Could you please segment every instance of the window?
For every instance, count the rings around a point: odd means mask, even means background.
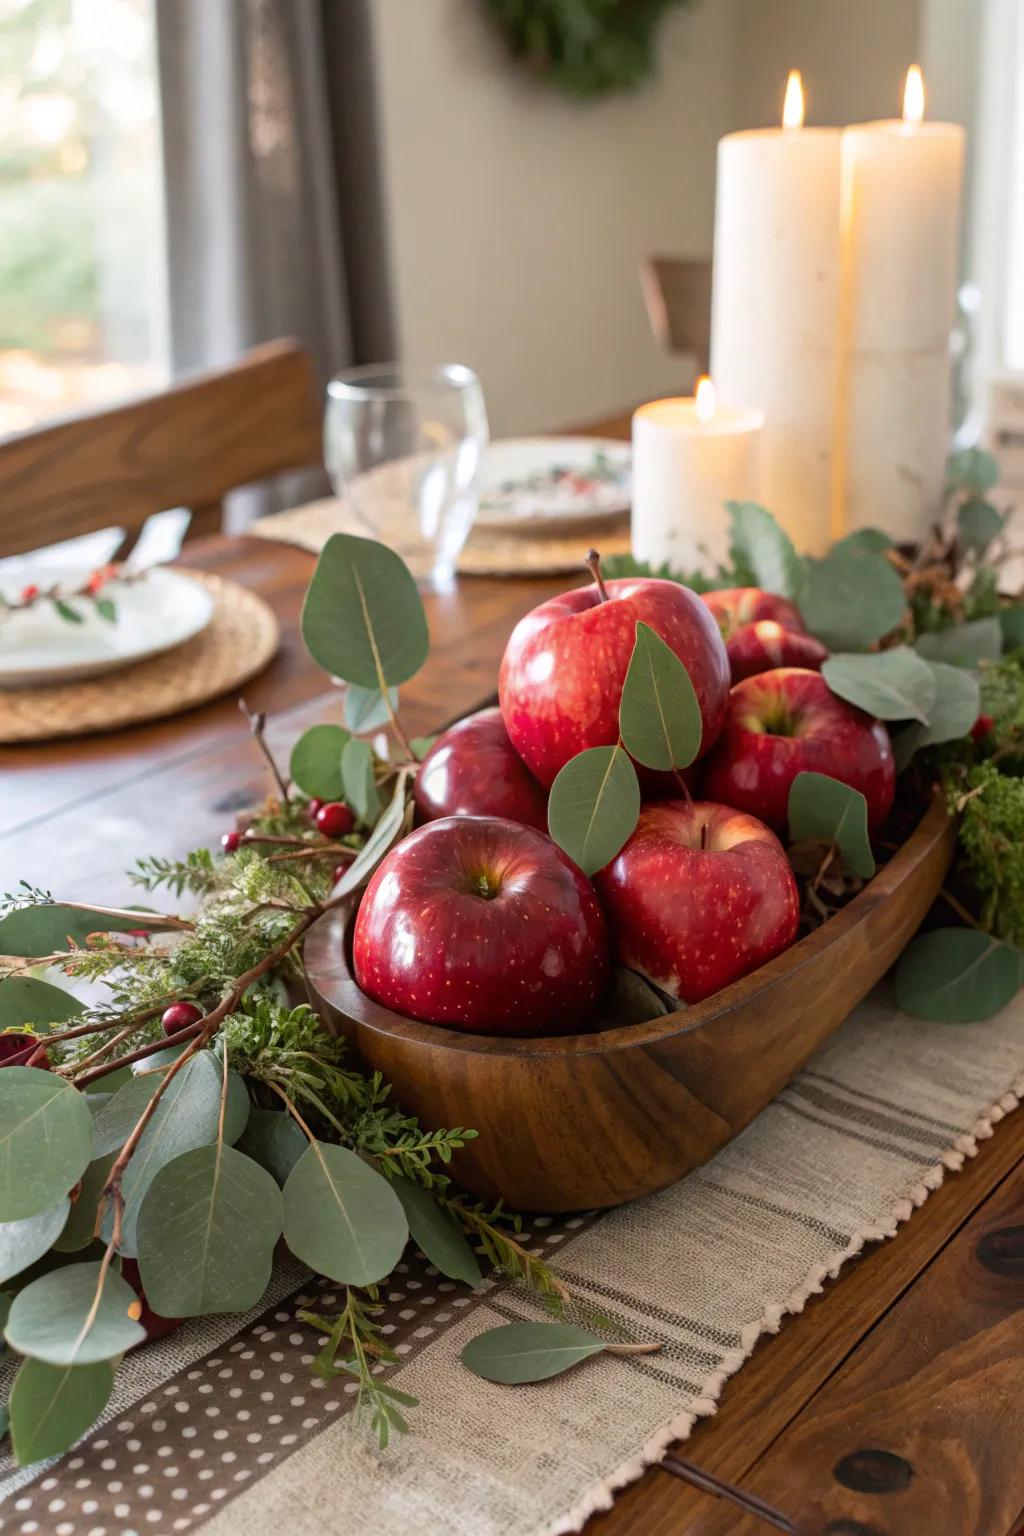
[[[0,434],[21,430],[49,417],[72,413],[161,384],[167,374],[166,362],[158,91],[155,55],[155,0],[0,0]]]

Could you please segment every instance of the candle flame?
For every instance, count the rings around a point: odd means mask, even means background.
[[[804,94],[800,70],[794,69],[789,72],[786,88],[783,108],[782,123],[784,128],[798,128],[803,126],[804,118]]]
[[[925,91],[921,68],[915,64],[908,69],[905,85],[903,103],[903,122],[910,125],[917,125],[923,121],[925,109]]]
[[[716,407],[716,394],[715,387],[709,376],[705,375],[698,380],[695,395],[695,411],[698,421],[702,423],[710,422],[715,415]]]

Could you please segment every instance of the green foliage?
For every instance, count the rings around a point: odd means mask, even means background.
[[[639,783],[631,760],[621,746],[603,746],[589,749],[578,754],[562,767],[555,779],[550,792],[548,810],[549,831],[552,838],[586,875],[593,875],[615,857],[635,829],[639,817],[641,801]]]
[[[238,1144],[240,1150],[271,1173],[279,1185],[283,1185],[307,1145],[306,1138],[288,1112],[264,1109],[253,1105],[246,1127]]]
[[[946,1023],[980,1022],[1000,1011],[1024,984],[1024,957],[1019,950],[975,928],[945,928],[918,935],[902,954],[895,973],[896,999],[902,1010],[915,1016]]]
[[[100,1263],[75,1263],[50,1271],[18,1292],[11,1306],[5,1330],[8,1343],[21,1353],[57,1366],[89,1364],[100,1360],[111,1360],[144,1340],[145,1332],[135,1319],[139,1309],[136,1294],[112,1267],[104,1269]]]
[[[344,794],[341,766],[343,753],[350,739],[350,733],[335,724],[318,724],[306,730],[293,747],[290,762],[291,779],[308,795],[327,801],[340,800]]]
[[[284,1234],[290,1250],[307,1265],[340,1283],[356,1286],[374,1284],[387,1276],[401,1257],[409,1231],[403,1208],[389,1183],[356,1154],[340,1146],[313,1141],[295,1165],[284,1187]]]
[[[49,1209],[62,1199],[81,1176],[90,1160],[92,1144],[92,1119],[84,1097],[52,1072],[16,1065],[0,1071],[0,1222],[19,1221]]]
[[[63,989],[29,976],[12,975],[0,980],[0,1030],[28,1026],[37,1032],[46,1032],[48,1026],[79,1017],[83,1006],[75,996]]]
[[[666,562],[657,565],[635,559],[632,555],[615,555],[602,560],[602,570],[606,579],[630,578],[637,577],[670,580],[686,587],[698,594],[739,585],[749,584],[748,573],[738,571],[731,567],[718,566],[713,576],[701,571],[680,572],[674,569]]]
[[[573,97],[590,98],[615,90],[634,90],[653,72],[655,61],[654,36],[662,14],[674,4],[692,5],[695,0],[486,0],[487,8],[505,36],[510,52],[533,72],[547,78]]]
[[[923,748],[959,740],[967,736],[979,714],[980,686],[974,674],[961,668],[941,662],[927,662],[936,679],[935,699],[929,711],[928,724],[912,723],[893,740],[897,771],[903,771],[915,753]]]
[[[81,910],[50,901],[44,904],[19,906],[0,919],[0,954],[26,958],[40,958],[64,951],[70,945],[82,945],[92,934],[116,933],[149,926],[156,929],[161,927],[158,914],[139,913],[138,918],[113,918],[91,909]]]
[[[906,646],[869,654],[840,654],[829,657],[822,666],[821,671],[832,692],[870,714],[884,720],[914,719],[926,725],[937,694],[935,674],[923,659]]]
[[[948,464],[947,477],[950,487],[954,490],[976,496],[983,496],[997,484],[999,476],[998,463],[990,453],[977,447],[971,447],[951,456]]]
[[[805,578],[805,563],[798,555],[789,537],[769,511],[755,503],[730,501],[725,504],[730,516],[730,553],[736,567],[742,570],[748,579],[741,584],[758,586],[767,591],[799,601]]]
[[[401,772],[396,779],[391,801],[377,822],[360,853],[351,863],[334,890],[335,900],[359,888],[371,875],[401,834],[410,813],[406,798],[407,776]]]
[[[0,1222],[0,1284],[14,1278],[44,1255],[59,1236],[65,1224],[69,1209],[69,1200],[64,1197],[52,1207],[34,1216],[11,1222]]]
[[[866,799],[862,793],[826,775],[805,771],[796,775],[791,786],[788,805],[789,834],[793,841],[816,840],[834,846],[847,871],[858,878],[870,879],[876,871],[868,832]]]
[[[378,687],[366,688],[350,683],[345,691],[343,699],[343,713],[346,726],[351,733],[368,733],[387,725],[392,711],[396,711],[398,706],[398,688],[388,689],[387,700]]]
[[[981,556],[988,546],[1003,530],[1005,519],[998,509],[982,497],[972,496],[962,502],[957,510],[957,523],[960,540],[967,549]]]
[[[385,689],[405,682],[419,670],[427,656],[429,640],[424,612],[416,585],[407,567],[396,553],[380,543],[346,534],[331,535],[318,559],[302,612],[302,635],[311,656],[327,673],[365,688]]]
[[[430,1262],[445,1275],[474,1287],[480,1284],[483,1277],[477,1260],[452,1212],[444,1208],[424,1189],[410,1180],[400,1178],[393,1180],[392,1187],[404,1210],[411,1237]]]
[[[398,1406],[415,1407],[417,1399],[381,1380],[374,1370],[374,1363],[397,1363],[398,1356],[385,1343],[375,1320],[382,1309],[372,1288],[364,1299],[349,1287],[344,1308],[333,1318],[305,1311],[298,1314],[299,1318],[327,1336],[327,1341],[314,1361],[313,1369],[324,1380],[331,1381],[340,1375],[352,1376],[358,1384],[357,1408],[370,1413],[372,1427],[382,1449],[388,1445],[391,1429],[406,1433],[408,1426]]]
[[[11,1434],[16,1461],[23,1466],[60,1454],[86,1432],[106,1406],[113,1388],[114,1370],[110,1361],[102,1360],[86,1365],[54,1365],[28,1357],[22,1363],[13,1383],[10,1401]]]
[[[821,560],[809,561],[799,603],[801,612],[809,630],[834,651],[863,651],[898,627],[907,608],[901,579],[883,554],[872,553],[856,546],[846,545],[833,550]]]
[[[1002,630],[997,616],[976,619],[942,630],[927,632],[918,637],[915,648],[925,659],[973,669],[983,661],[998,660],[1002,650]]]
[[[359,822],[368,827],[372,827],[380,816],[382,807],[375,780],[373,753],[369,741],[353,736],[346,745],[341,757],[341,774],[345,799],[354,811]]]
[[[623,743],[633,758],[649,768],[657,770],[682,769],[691,763],[699,751],[702,732],[701,711],[689,674],[680,659],[652,628],[637,621],[635,644],[623,685],[619,711],[620,729]]]
[[[607,1342],[583,1329],[565,1322],[520,1322],[499,1326],[477,1335],[466,1344],[461,1355],[462,1363],[475,1375],[499,1384],[520,1384],[550,1379],[605,1349]]]
[[[962,803],[958,850],[957,874],[978,904],[984,928],[1018,947],[1024,949],[1024,779],[1003,774],[995,763],[982,762],[969,771],[964,782],[958,782],[950,797],[954,807]]]

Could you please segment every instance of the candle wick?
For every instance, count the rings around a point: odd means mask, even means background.
[[[601,572],[599,551],[592,548],[588,551],[585,561],[587,567],[591,574],[598,589],[600,602],[609,601],[609,594]]]

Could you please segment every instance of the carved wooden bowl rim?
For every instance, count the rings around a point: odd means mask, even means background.
[[[604,1054],[650,1046],[695,1030],[741,1007],[748,1008],[762,998],[766,1009],[772,1006],[774,987],[843,939],[901,886],[941,840],[951,835],[952,823],[941,796],[936,796],[909,837],[867,885],[837,914],[773,960],[701,1002],[644,1023],[568,1035],[527,1038],[468,1033],[410,1019],[374,1002],[357,986],[351,966],[351,930],[359,897],[319,920],[305,941],[305,967],[314,994],[339,1014],[374,1033],[440,1051],[456,1051],[507,1058],[511,1061]]]

